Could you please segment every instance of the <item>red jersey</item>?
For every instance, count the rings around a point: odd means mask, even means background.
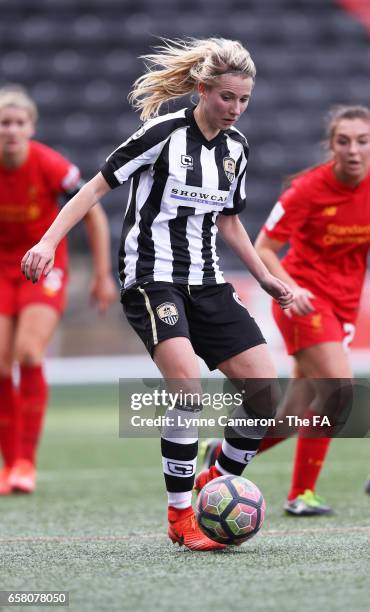
[[[291,246],[282,261],[284,267],[300,286],[310,289],[314,295],[330,300],[334,308],[343,319],[351,321],[356,319],[367,263],[367,256],[370,246],[370,174],[355,188],[347,186],[335,177],[332,160],[305,173],[294,180],[288,190],[283,193],[267,220],[263,229],[270,238],[284,243],[289,242]]]
[[[59,212],[58,201],[58,194],[72,192],[80,180],[80,174],[78,168],[69,162],[61,155],[50,148],[36,141],[30,141],[27,160],[18,168],[8,169],[0,164],[0,264],[19,269],[21,260],[26,251],[39,241]],[[55,265],[64,268],[67,264],[67,255],[66,240],[63,240],[57,248]]]

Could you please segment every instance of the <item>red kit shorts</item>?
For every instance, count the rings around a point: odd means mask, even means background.
[[[284,339],[288,354],[293,355],[303,349],[325,342],[342,342],[347,350],[355,335],[355,326],[353,322],[342,320],[334,310],[332,305],[324,299],[316,297],[311,301],[315,309],[312,313],[302,316],[294,313],[292,309],[286,310],[282,310],[276,302],[273,302],[272,310],[275,321]]]
[[[16,316],[27,306],[33,304],[44,304],[49,306],[62,313],[65,307],[66,300],[67,272],[61,268],[55,267],[50,271],[47,277],[43,276],[41,280],[34,284],[26,279],[20,270],[7,270],[3,271],[0,277],[0,314],[8,316]]]

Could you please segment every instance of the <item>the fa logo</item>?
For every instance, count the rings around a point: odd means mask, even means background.
[[[193,169],[193,160],[192,156],[184,154],[182,154],[181,157],[181,167],[188,169]]]
[[[225,157],[223,160],[223,165],[226,176],[231,184],[234,181],[236,164],[234,159],[230,157]]]

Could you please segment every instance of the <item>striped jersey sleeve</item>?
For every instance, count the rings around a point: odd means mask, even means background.
[[[122,184],[146,170],[155,163],[172,132],[186,124],[184,109],[178,113],[170,114],[168,119],[161,117],[156,118],[149,121],[140,128],[129,138],[110,154],[105,163],[102,167],[101,171],[105,179],[112,189]]]

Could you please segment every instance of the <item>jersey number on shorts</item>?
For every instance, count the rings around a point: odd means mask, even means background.
[[[343,346],[346,351],[348,351],[350,345],[353,340],[355,333],[355,327],[356,326],[351,323],[344,323],[343,325],[344,337],[342,343],[343,341]]]

